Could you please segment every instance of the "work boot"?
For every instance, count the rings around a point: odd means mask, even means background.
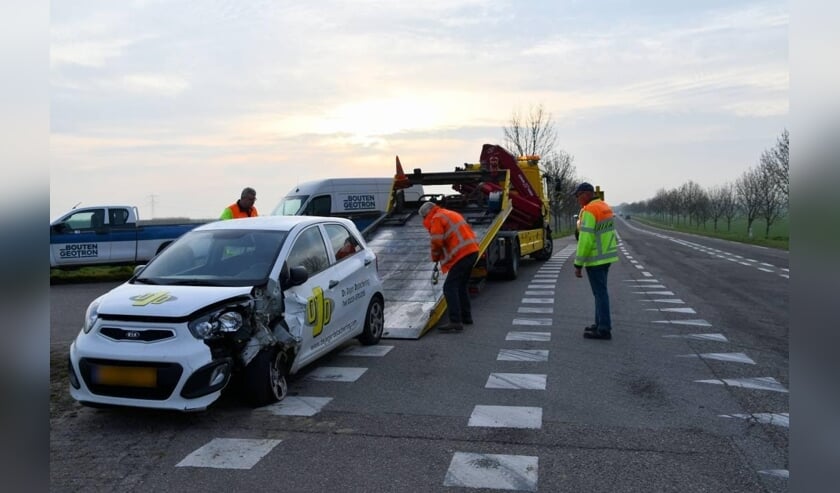
[[[445,324],[438,327],[441,332],[458,332],[463,331],[463,325],[460,323],[450,322]]]
[[[607,331],[593,331],[591,332],[584,332],[583,337],[589,339],[611,340],[611,332]]]
[[[593,324],[584,328],[584,332],[596,332],[597,330],[597,325]]]

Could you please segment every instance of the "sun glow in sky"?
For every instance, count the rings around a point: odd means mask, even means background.
[[[705,2],[448,0],[416,4],[377,0],[308,2],[141,0],[113,2],[80,1],[51,3],[51,110],[51,219],[77,204],[116,203],[138,205],[144,217],[216,217],[247,185],[257,189],[259,210],[268,214],[287,191],[302,181],[341,176],[391,176],[397,154],[407,167],[442,172],[476,160],[483,143],[504,144],[502,129],[513,113],[541,103],[557,124],[558,147],[573,155],[579,177],[600,185],[614,204],[651,198],[659,188],[674,188],[691,179],[705,187],[731,182],[756,162],[788,124],[788,3],[711,0]]]

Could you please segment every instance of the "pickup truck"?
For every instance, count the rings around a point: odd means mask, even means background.
[[[141,264],[148,261],[180,236],[209,220],[201,220],[177,222],[170,220],[158,220],[140,221],[137,206],[111,205],[75,208],[61,216],[50,224],[50,268],[91,266],[100,264],[117,265]]]

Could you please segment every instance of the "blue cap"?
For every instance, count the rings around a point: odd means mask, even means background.
[[[583,182],[578,185],[573,193],[573,195],[577,195],[578,193],[587,191],[591,192],[595,191],[594,187],[589,183],[587,182]]]

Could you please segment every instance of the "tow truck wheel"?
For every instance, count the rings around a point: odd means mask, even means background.
[[[262,349],[245,369],[244,382],[244,389],[248,400],[255,407],[264,406],[282,400],[288,393],[287,377],[288,373],[288,354],[275,346]]]
[[[376,345],[380,340],[384,330],[384,305],[381,297],[375,296],[371,301],[367,311],[363,332],[358,337],[359,341],[364,345]]]
[[[544,232],[546,233],[544,245],[543,249],[533,254],[533,257],[538,260],[543,261],[547,260],[552,257],[553,251],[553,240],[548,229]]]
[[[510,280],[514,280],[518,277],[518,273],[520,257],[520,248],[518,243],[514,242],[512,249],[506,274],[506,277]]]

